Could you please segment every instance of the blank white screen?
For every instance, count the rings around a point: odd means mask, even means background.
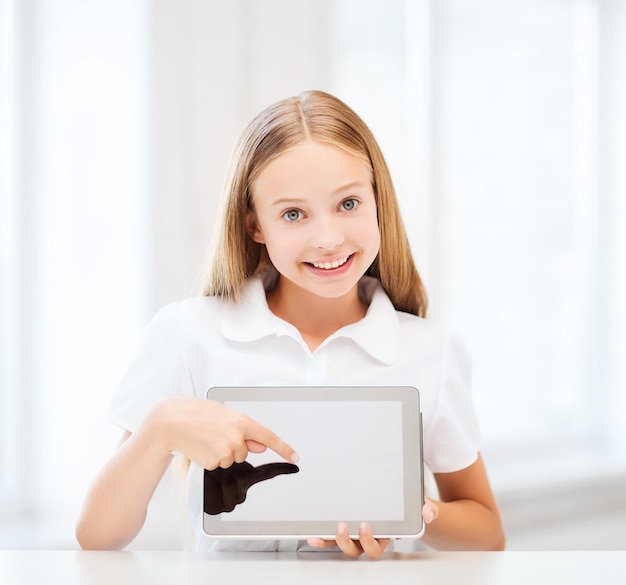
[[[260,401],[242,402],[225,402],[226,406],[244,413],[275,432],[299,453],[298,474],[279,476],[254,485],[249,489],[246,500],[231,512],[221,514],[224,521],[254,521],[270,519],[274,521],[345,521],[404,520],[404,504],[402,429],[402,403],[393,401],[343,402],[305,401],[264,402]],[[247,461],[254,466],[283,460],[273,452],[269,450],[261,454],[249,453]]]

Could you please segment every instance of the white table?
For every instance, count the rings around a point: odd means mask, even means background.
[[[0,585],[55,584],[123,585],[162,584],[189,585],[212,584],[305,584],[328,585],[349,583],[394,585],[398,584],[477,585],[503,584],[598,585],[626,584],[626,551],[554,552],[449,552],[388,553],[381,559],[374,561],[363,558],[352,560],[335,553],[224,553],[202,554],[190,552],[115,552],[7,550],[0,552]]]

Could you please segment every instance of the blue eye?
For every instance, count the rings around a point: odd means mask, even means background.
[[[359,203],[356,199],[347,199],[342,202],[341,207],[346,211],[353,211],[357,207]]]
[[[302,214],[301,212],[295,209],[292,209],[287,211],[283,214],[283,218],[289,222],[295,222],[297,221],[301,218]]]

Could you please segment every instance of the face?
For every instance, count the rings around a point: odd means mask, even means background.
[[[282,278],[311,293],[326,298],[338,298],[354,290],[358,281],[375,259],[381,246],[375,199],[369,170],[362,162],[335,146],[317,142],[307,141],[277,157],[261,172],[252,188],[254,212],[248,215],[248,232],[255,241],[265,244],[269,256]]]

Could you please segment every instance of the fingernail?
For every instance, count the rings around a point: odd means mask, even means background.
[[[342,534],[347,533],[348,529],[348,525],[342,522],[340,522],[338,528],[340,533]]]
[[[293,463],[297,463],[299,460],[299,456],[295,451],[291,456],[291,460]]]
[[[368,527],[367,524],[368,523],[362,522],[360,524],[360,532],[364,533],[365,532],[366,532]]]

